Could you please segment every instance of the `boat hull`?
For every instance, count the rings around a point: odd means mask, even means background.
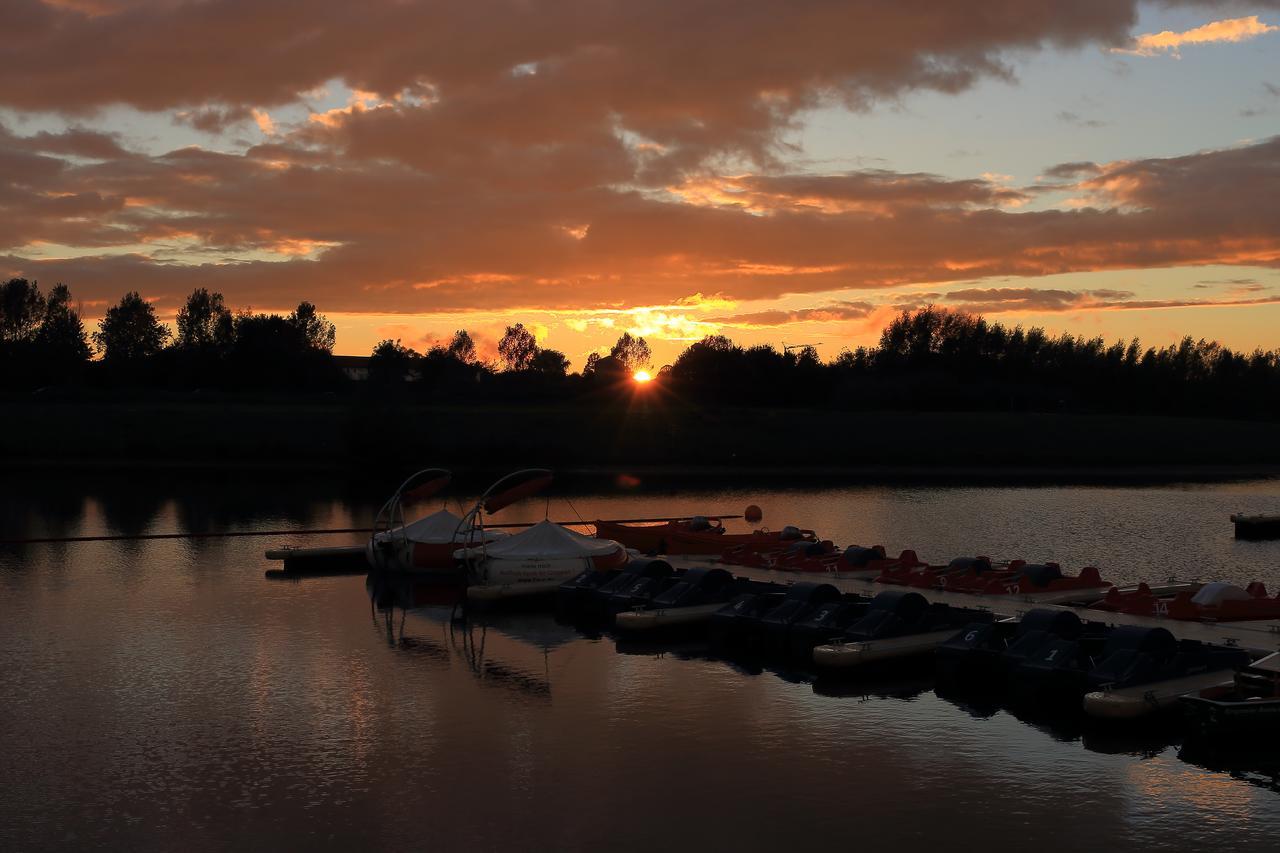
[[[1195,733],[1203,738],[1228,741],[1259,736],[1271,736],[1280,725],[1280,698],[1226,699],[1213,699],[1188,696],[1181,699],[1184,714]]]
[[[595,521],[596,536],[618,542],[627,547],[646,553],[662,554],[717,555],[726,547],[738,544],[752,537],[746,535],[730,535],[719,533],[691,531],[671,523],[655,525],[631,525],[602,521]]]
[[[402,541],[371,541],[366,545],[365,554],[370,567],[377,570],[402,573],[447,574],[459,576],[461,571],[453,555],[461,544],[455,543],[431,543]]]
[[[562,584],[577,577],[584,571],[592,569],[603,571],[626,564],[628,558],[625,550],[620,549],[615,553],[599,557],[581,556],[558,558],[535,558],[513,559],[497,557],[485,557],[478,561],[473,572],[474,581],[468,592],[468,598],[475,600],[518,597],[556,592]]]

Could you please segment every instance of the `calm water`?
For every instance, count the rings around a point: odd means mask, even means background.
[[[686,647],[659,653],[621,653],[610,638],[588,638],[541,615],[508,613],[451,626],[445,608],[375,610],[362,576],[267,582],[262,549],[288,538],[0,547],[0,849],[582,849],[887,849],[923,850],[960,842],[963,848],[1074,850],[1100,845],[1131,849],[1272,849],[1280,831],[1280,761],[1261,753],[1244,761],[1186,755],[1173,732],[1159,728],[1120,737],[1070,724],[1029,724],[997,709],[967,707],[934,695],[927,673],[831,691],[796,674],[728,665]],[[749,501],[765,507],[767,524],[802,523],[839,542],[911,547],[932,561],[970,553],[1097,565],[1114,581],[1175,576],[1280,582],[1280,544],[1233,541],[1229,513],[1280,509],[1280,481],[1187,486],[954,488],[901,486],[575,495],[548,507],[553,518],[738,511]],[[377,493],[239,478],[210,481],[3,482],[0,537],[356,525],[369,521]],[[509,509],[512,519],[542,517],[546,505]],[[355,541],[339,535],[307,543]]]

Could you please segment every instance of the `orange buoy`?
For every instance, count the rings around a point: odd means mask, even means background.
[[[746,507],[744,515],[745,520],[753,524],[760,522],[763,517],[763,512],[759,506],[753,504]]]

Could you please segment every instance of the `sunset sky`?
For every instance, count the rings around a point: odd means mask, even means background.
[[[979,311],[1002,322],[1164,345],[1190,333],[1244,349],[1280,347],[1280,2],[1065,0],[825,0],[466,0],[3,0],[0,4],[0,274],[68,284],[92,321],[127,290],[137,289],[169,319],[193,287],[221,290],[232,307],[286,311],[308,298],[338,324],[338,353],[364,354],[386,336],[420,349],[464,327],[490,352],[505,325],[520,319],[577,367],[625,329],[648,338],[659,366],[702,335],[723,332],[741,343],[820,343],[823,358],[874,340],[895,310],[930,303]]]

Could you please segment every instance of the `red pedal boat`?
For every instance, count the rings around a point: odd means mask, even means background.
[[[771,568],[774,562],[789,550],[819,544],[814,531],[788,526],[779,531],[756,531],[751,534],[735,535],[730,539],[726,535],[726,545],[720,553],[721,562],[728,564],[762,568]]]
[[[719,518],[696,517],[657,524],[628,524],[599,520],[594,522],[597,537],[612,540],[644,553],[665,554],[719,555],[731,549],[741,548],[748,551],[754,551],[780,547],[792,542],[815,541],[817,536],[811,531],[788,526],[779,531],[755,531],[744,534],[726,534]]]
[[[992,579],[977,594],[992,595],[1016,595],[1050,597],[1068,600],[1078,595],[1089,595],[1104,596],[1112,584],[1101,579],[1099,569],[1091,566],[1083,568],[1078,576],[1064,576],[1056,562],[1036,565],[1025,565],[1013,579]]]
[[[836,574],[846,578],[864,578],[876,576],[888,570],[914,567],[923,565],[913,550],[904,550],[898,557],[890,558],[882,545],[867,547],[852,545],[839,552],[828,540],[809,547],[806,552],[793,551],[780,555],[771,567],[776,570]]]
[[[899,565],[886,567],[874,581],[878,583],[913,586],[920,588],[931,588],[937,586],[944,576],[962,574],[968,571],[979,573],[992,571],[991,561],[985,557],[954,558],[946,566],[937,566],[920,563],[911,564],[901,563]]]
[[[1164,616],[1170,599],[1166,597],[1163,598],[1154,594],[1147,583],[1141,582],[1136,589],[1123,591],[1115,587],[1110,588],[1102,601],[1090,605],[1090,609],[1134,615],[1151,616]]]
[[[1180,593],[1168,605],[1166,614],[1169,618],[1190,621],[1240,621],[1280,619],[1280,596],[1269,598],[1262,582],[1252,582],[1245,590],[1227,583],[1215,582],[1207,584],[1195,593]]]
[[[878,545],[871,548],[864,548],[860,546],[849,546],[840,556],[835,565],[834,572],[842,577],[851,578],[866,578],[878,576],[887,570],[915,568],[925,565],[918,557],[915,551],[910,549],[903,550],[897,558],[887,558],[884,547]]]
[[[838,559],[839,554],[835,545],[829,539],[816,542],[808,542],[794,543],[786,549],[778,553],[771,567],[779,571],[810,572],[823,572],[830,571],[826,566]]]
[[[1168,615],[1168,606],[1178,594],[1185,593],[1191,597],[1203,587],[1203,583],[1178,583],[1170,579],[1170,585],[1158,587],[1154,589],[1144,582],[1139,583],[1136,588],[1126,589],[1111,587],[1102,600],[1089,605],[1090,609],[1141,616],[1163,617]]]

